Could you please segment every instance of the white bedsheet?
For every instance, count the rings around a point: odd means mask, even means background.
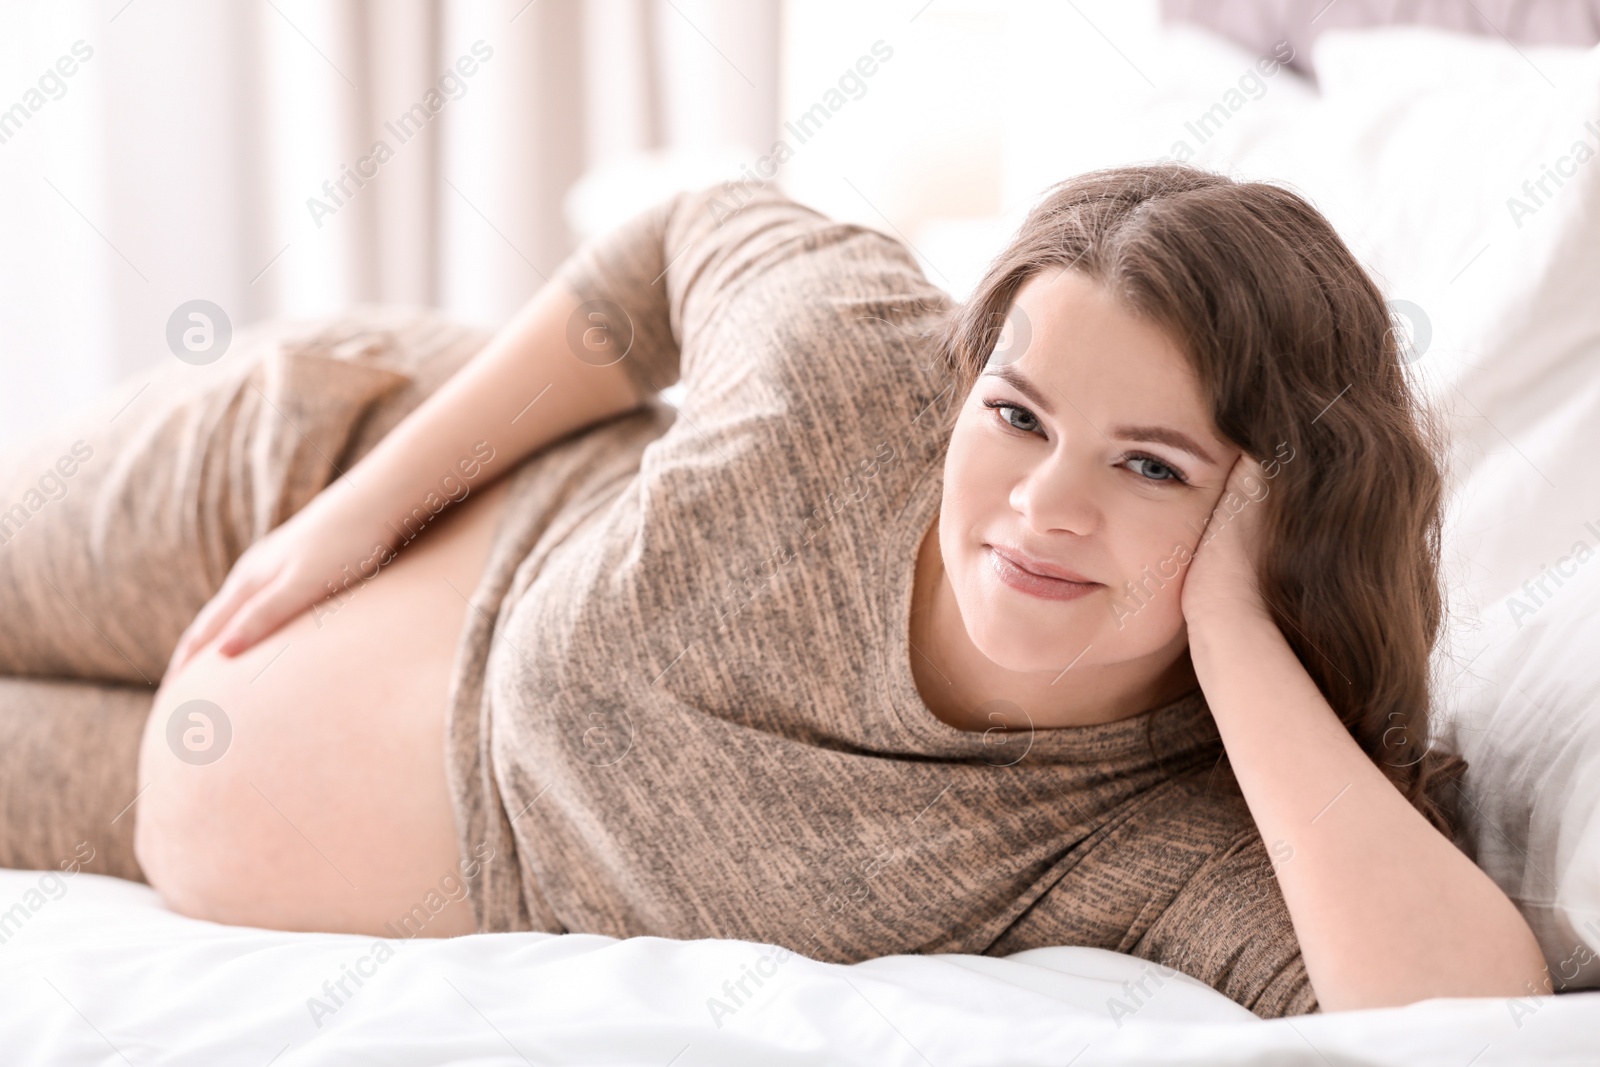
[[[391,941],[384,960],[372,937],[268,931],[189,920],[173,913],[144,885],[83,873],[52,882],[44,872],[0,871],[0,1064],[180,1064],[290,1067],[299,1064],[636,1064],[651,1067],[762,1064],[962,1065],[1229,1064],[1350,1065],[1600,1063],[1600,991],[1524,1000],[1435,1000],[1396,1009],[1264,1021],[1184,975],[1165,977],[1143,960],[1092,948],[1046,948],[1002,959],[955,955],[884,958],[849,967],[798,958],[762,963],[762,985],[746,980],[747,997],[724,990],[773,950],[746,942],[510,934]],[[368,975],[331,992],[323,987],[359,969]],[[715,996],[732,1011],[716,1019],[708,1002]],[[1145,995],[1123,986],[1143,979]]]

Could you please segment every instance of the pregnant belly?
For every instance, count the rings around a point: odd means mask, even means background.
[[[450,936],[472,931],[445,772],[445,717],[450,676],[470,597],[479,581],[509,482],[502,481],[461,501],[371,580],[306,612],[236,659],[220,657],[212,644],[161,684],[142,738],[135,838],[137,855],[151,885],[178,912],[214,921],[279,929],[363,933],[385,936]]]

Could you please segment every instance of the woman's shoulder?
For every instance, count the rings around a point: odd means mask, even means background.
[[[831,517],[866,490],[892,482],[888,514],[862,513],[859,521],[878,526],[896,515],[916,477],[941,454],[945,439],[940,419],[929,414],[948,403],[948,390],[933,366],[932,333],[950,298],[925,278],[902,242],[861,225],[833,220],[769,185],[731,193],[717,185],[679,194],[668,217],[666,250],[681,257],[665,276],[682,348],[684,390],[677,406],[681,416],[646,462],[642,476],[672,483],[657,519],[676,514],[763,542],[792,523]]]
[[[687,189],[667,201],[666,246],[693,261],[694,270],[686,273],[684,281],[703,282],[709,275],[724,283],[713,287],[721,291],[736,287],[726,283],[748,281],[781,267],[815,273],[823,261],[835,267],[848,263],[860,264],[897,279],[897,285],[911,279],[934,300],[945,295],[925,277],[912,250],[902,240],[882,230],[855,221],[834,218],[801,201],[775,183],[724,183]]]
[[[680,336],[717,342],[735,334],[747,344],[735,346],[734,361],[771,360],[794,373],[796,383],[815,389],[826,388],[835,377],[854,390],[915,389],[931,368],[931,328],[953,306],[950,296],[926,278],[912,250],[898,237],[856,222],[836,219],[800,202],[776,185],[727,185],[688,190],[674,199],[665,241],[693,269],[668,271],[668,286],[692,287],[701,298],[675,301]],[[704,351],[688,352],[689,362],[714,363]],[[747,342],[768,341],[758,356]]]
[[[1090,945],[1140,957],[1198,978],[1254,1011],[1267,1016],[1305,1012],[1315,1008],[1295,932],[1276,881],[1275,868],[1294,856],[1285,844],[1264,842],[1231,776],[1214,764],[1169,776],[1125,806],[1076,855],[1064,858],[1062,874],[989,951],[998,955],[1046,945]]]
[[[1295,851],[1289,841],[1264,840],[1225,761],[1215,767],[1174,778],[1168,800],[1146,815],[1144,847],[1133,849],[1131,857],[1157,858],[1182,841],[1187,859],[1179,876],[1168,881],[1151,898],[1141,927],[1131,931],[1132,941],[1124,951],[1168,965],[1203,980],[1264,1017],[1311,1012],[1318,1007],[1305,970],[1296,933],[1277,879],[1277,870],[1294,859]]]
[[[1148,831],[1153,839],[1183,840],[1199,847],[1197,860],[1174,901],[1180,901],[1186,894],[1197,901],[1221,894],[1242,907],[1278,896],[1275,869],[1292,858],[1294,850],[1285,840],[1264,841],[1233,776],[1221,767],[1180,777],[1173,781],[1174,800],[1152,813]]]
[[[1247,805],[1224,761],[1209,763],[1170,775],[1126,802],[1117,816],[1106,824],[1085,855],[1082,867],[1103,869],[1099,877],[1112,877],[1143,902],[1145,911],[1175,898],[1192,880],[1229,857],[1249,855],[1252,860],[1265,857],[1266,851]]]

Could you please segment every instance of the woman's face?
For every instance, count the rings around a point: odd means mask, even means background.
[[[1218,438],[1199,382],[1182,352],[1161,329],[1126,312],[1101,285],[1076,272],[1057,268],[1036,274],[1018,292],[1005,330],[957,416],[946,458],[938,537],[944,566],[970,640],[988,659],[1010,671],[1048,671],[1149,660],[1156,669],[1175,661],[1187,639],[1179,598],[1183,576],[1239,450]],[[1015,566],[1053,565],[1086,581],[1081,583],[1032,579]]]

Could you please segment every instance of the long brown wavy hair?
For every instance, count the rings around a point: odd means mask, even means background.
[[[1463,758],[1429,743],[1430,657],[1445,611],[1439,559],[1446,438],[1434,413],[1416,398],[1405,377],[1400,344],[1384,296],[1325,218],[1299,195],[1273,184],[1239,181],[1189,165],[1161,163],[1091,171],[1050,187],[971,294],[936,329],[933,352],[964,398],[991,356],[1019,288],[1041,269],[1071,268],[1106,286],[1127,310],[1165,329],[1186,353],[1205,390],[1219,435],[1263,463],[1287,443],[1294,458],[1279,467],[1267,497],[1258,573],[1259,589],[1289,644],[1349,732],[1408,800],[1446,837],[1456,838],[1457,818],[1445,789],[1466,771]],[[948,406],[950,428],[962,405]]]

